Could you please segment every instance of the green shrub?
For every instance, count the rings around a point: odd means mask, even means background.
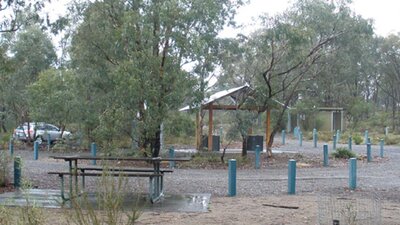
[[[363,142],[363,138],[359,135],[357,134],[352,137],[353,142],[357,145],[361,144]]]
[[[334,152],[333,151],[332,156],[335,158],[341,158],[345,159],[354,158],[357,156],[355,153],[350,150],[346,148],[339,148]]]

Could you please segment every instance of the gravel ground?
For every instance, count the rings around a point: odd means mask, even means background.
[[[377,197],[400,203],[400,149],[396,146],[385,146],[385,158],[379,158],[379,146],[372,146],[373,161],[369,163],[365,160],[357,160],[357,191],[348,191],[348,168],[347,161],[331,161],[330,167],[314,166],[308,166],[298,163],[296,186],[296,193],[300,194],[327,195],[338,195],[355,194],[361,197]],[[214,196],[226,196],[228,191],[228,174],[227,169],[175,169],[174,173],[166,174],[164,180],[165,192],[173,194],[186,193],[210,193]],[[237,195],[245,197],[280,195],[287,193],[287,167],[274,167],[266,160],[265,153],[262,157],[262,168],[258,170],[252,169],[241,169],[237,171]],[[23,160],[23,177],[29,179],[33,186],[42,189],[59,189],[60,181],[56,175],[47,175],[48,171],[63,171],[68,169],[68,165],[63,161],[50,159],[49,155],[57,155],[57,153],[44,151],[40,152],[39,160],[33,160],[33,150],[16,150],[14,155],[20,155]],[[273,151],[290,152],[286,154],[296,154],[300,153],[306,158],[321,158],[322,164],[322,143],[318,143],[318,148],[313,148],[312,143],[304,141],[301,148],[296,140],[287,140],[286,145],[275,147]],[[147,189],[147,179],[143,178],[138,182],[130,178],[130,185],[140,188],[146,193]],[[366,155],[366,145],[353,145],[353,150],[361,155]],[[95,188],[96,183],[95,179],[88,178],[87,185],[89,189]],[[280,143],[280,138],[276,137],[276,142]],[[348,147],[339,143],[338,147]]]

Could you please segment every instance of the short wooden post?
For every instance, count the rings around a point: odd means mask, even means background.
[[[230,159],[228,163],[228,195],[231,197],[236,196],[236,159]]]
[[[328,144],[324,144],[323,147],[323,166],[326,167],[329,165],[329,161],[328,148]]]
[[[17,188],[21,187],[21,170],[22,172],[21,165],[21,158],[22,157],[18,156],[14,158],[14,187]]]
[[[97,153],[97,146],[95,142],[92,142],[91,145],[91,156],[96,157]],[[92,165],[96,165],[96,161],[94,158],[92,161]]]
[[[175,157],[175,152],[174,147],[171,147],[169,150],[169,158],[174,159]],[[169,167],[171,168],[175,168],[175,161],[169,161]]]
[[[384,156],[384,140],[382,139],[380,139],[380,157],[383,158]]]
[[[354,190],[356,189],[357,169],[357,159],[355,158],[350,158],[349,161],[349,189]]]
[[[34,160],[38,160],[39,152],[39,144],[36,140],[34,143]]]
[[[290,195],[294,195],[296,191],[295,192],[296,184],[296,160],[292,159],[290,159],[288,165],[288,194]]]

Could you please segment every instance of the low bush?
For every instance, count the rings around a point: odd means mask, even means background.
[[[389,134],[384,138],[385,144],[386,145],[395,145],[400,143],[400,137],[399,135]]]
[[[346,148],[339,148],[334,152],[333,151],[332,156],[335,158],[340,158],[345,159],[354,158],[358,156],[352,151]]]
[[[356,134],[357,135],[353,135],[352,139],[354,143],[354,144],[359,145],[363,142],[363,139],[360,135]]]

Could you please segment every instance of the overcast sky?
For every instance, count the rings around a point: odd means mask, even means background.
[[[400,30],[400,0],[354,0],[350,7],[358,14],[362,15],[363,18],[368,19],[373,19],[374,23],[375,33],[382,36],[386,36],[391,33],[397,34]],[[236,19],[237,23],[250,24],[253,18],[255,18],[264,13],[266,13],[272,16],[283,11],[289,7],[293,1],[287,0],[251,0],[251,3],[239,9]],[[223,36],[235,36],[233,30],[228,29],[223,32]]]
[[[391,33],[396,34],[400,32],[400,0],[353,0],[351,7],[356,13],[362,15],[364,19],[370,18],[374,20],[375,33],[382,36],[386,36]],[[240,8],[235,20],[240,24],[248,25],[252,22],[252,18],[255,18],[264,13],[266,13],[272,16],[283,11],[288,8],[294,0],[251,0],[250,4]],[[53,0],[51,6],[46,7],[46,11],[50,13],[53,19],[65,13],[66,5],[70,0]],[[237,32],[230,29],[227,29],[222,32],[221,36],[228,36],[235,37]]]

